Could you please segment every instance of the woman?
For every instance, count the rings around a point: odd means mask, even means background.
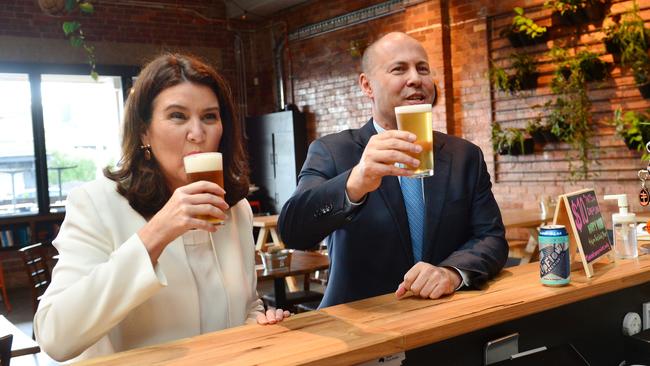
[[[200,334],[256,321],[261,324],[274,323],[289,315],[281,310],[264,312],[263,306],[256,293],[251,209],[245,198],[248,190],[247,166],[239,125],[229,89],[223,79],[210,67],[191,57],[172,54],[158,57],[142,70],[126,102],[122,147],[123,157],[116,171],[105,170],[106,176],[69,193],[65,218],[54,244],[59,252],[59,260],[53,272],[52,282],[40,302],[34,321],[35,336],[43,350],[56,360],[83,359]],[[184,170],[183,157],[192,153],[220,151],[223,156],[225,187],[206,181],[190,183]],[[206,215],[225,220],[225,225],[218,226],[196,217]]]

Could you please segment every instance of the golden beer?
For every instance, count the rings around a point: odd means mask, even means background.
[[[222,158],[221,153],[215,152],[208,152],[206,153],[193,154],[184,157],[184,164],[186,173],[190,182],[191,183],[203,180],[213,182],[224,188],[224,180]],[[214,224],[223,224],[223,220],[207,215],[201,215],[197,218],[208,221]]]
[[[413,153],[408,154],[420,161],[420,165],[416,168],[412,177],[426,177],[434,175],[434,148],[435,144],[432,123],[432,108],[431,104],[420,104],[418,105],[411,105],[395,107],[397,126],[399,130],[408,131],[416,135],[416,139],[415,143],[421,146],[422,150],[419,154]]]

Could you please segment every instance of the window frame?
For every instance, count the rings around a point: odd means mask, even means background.
[[[77,64],[46,64],[34,63],[0,62],[0,73],[14,73],[27,74],[30,86],[31,100],[31,110],[36,182],[36,193],[38,209],[38,213],[16,214],[0,217],[0,222],[18,217],[25,218],[47,215],[59,212],[65,212],[65,207],[51,212],[48,185],[48,177],[45,135],[41,89],[41,75],[46,74],[75,75],[89,75],[89,65]],[[117,76],[121,78],[123,99],[125,101],[136,77],[141,69],[137,66],[121,65],[97,65],[97,71],[99,75]]]

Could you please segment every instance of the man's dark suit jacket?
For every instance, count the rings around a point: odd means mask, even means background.
[[[360,129],[348,130],[318,139],[310,145],[307,158],[300,174],[297,190],[283,207],[279,220],[280,234],[287,247],[301,249],[312,248],[327,236],[330,259],[330,276],[321,308],[396,291],[406,273],[414,264],[408,221],[398,178],[393,176],[383,177],[380,188],[368,194],[364,203],[357,207],[347,204],[345,194],[346,182],[352,168],[358,163],[366,145],[376,131],[371,120]],[[469,272],[472,286],[478,286],[499,272],[506,262],[508,249],[500,212],[491,190],[490,177],[480,148],[463,139],[434,131],[435,146],[434,176],[424,179],[426,214],[423,261],[439,266],[450,266]]]

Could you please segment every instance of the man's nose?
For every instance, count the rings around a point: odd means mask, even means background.
[[[407,86],[412,87],[419,87],[422,83],[422,75],[419,74],[416,68],[411,68],[408,73]]]

